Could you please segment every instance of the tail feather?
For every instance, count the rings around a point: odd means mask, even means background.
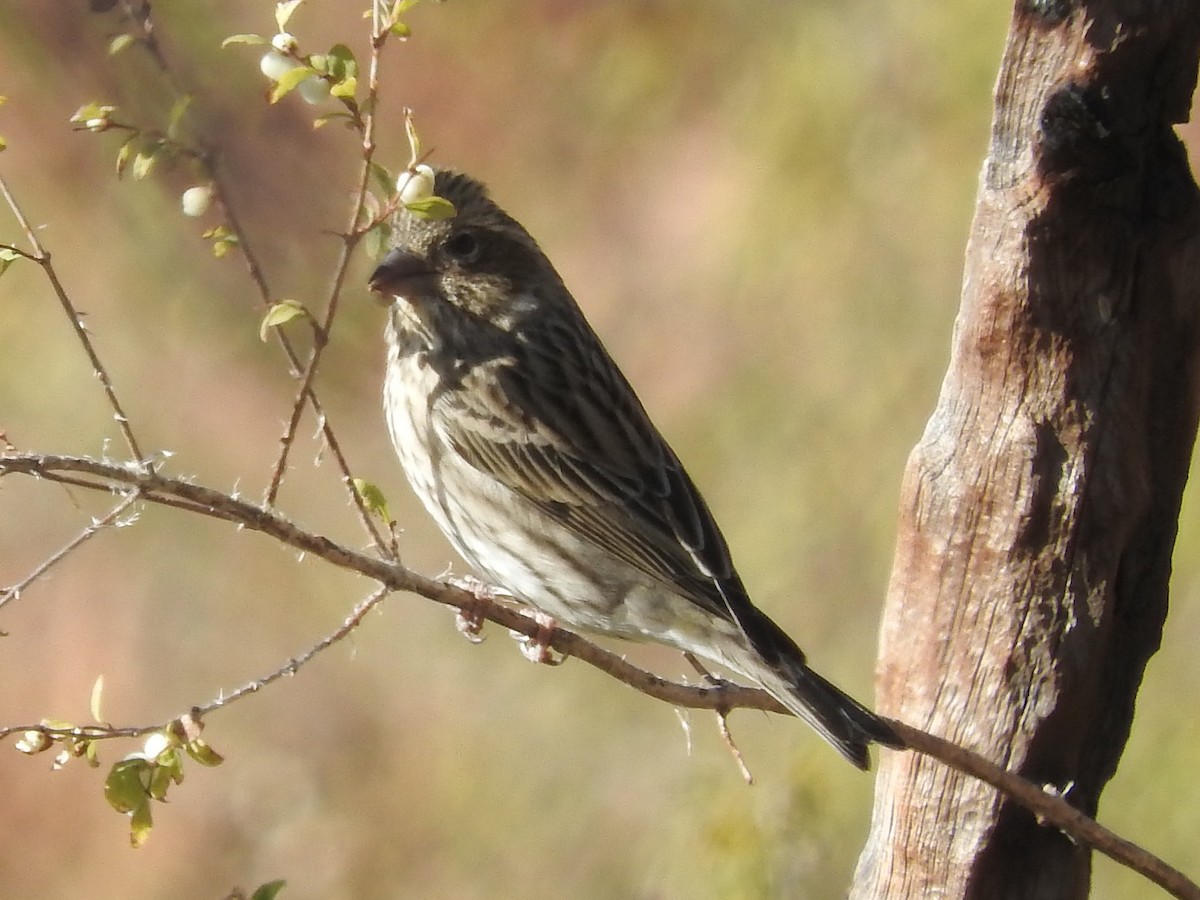
[[[809,724],[850,762],[863,771],[870,769],[869,745],[874,742],[896,749],[904,749],[907,745],[885,721],[808,667],[804,653],[788,635],[765,614],[750,602],[739,579],[735,576],[716,582],[732,620],[737,626],[746,642],[736,647],[725,645],[718,654],[721,661],[755,680],[791,712]]]
[[[762,680],[764,688],[793,713],[811,726],[848,760],[863,771],[870,769],[869,744],[876,743],[896,749],[904,749],[905,743],[886,722],[804,664],[788,660],[783,667]]]

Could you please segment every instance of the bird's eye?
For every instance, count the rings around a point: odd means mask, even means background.
[[[445,252],[458,262],[471,262],[478,256],[480,249],[479,239],[469,231],[459,231],[448,237],[443,246]]]

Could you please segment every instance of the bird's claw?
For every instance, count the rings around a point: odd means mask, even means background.
[[[455,622],[456,630],[470,642],[475,644],[482,643],[486,637],[481,632],[485,621],[481,613],[473,606],[469,605],[455,609]]]
[[[478,604],[496,601],[503,591],[468,574],[459,578],[446,578],[446,582],[472,595],[475,602],[465,604],[455,610],[455,624],[457,631],[472,643],[480,643],[485,639],[481,633],[485,619],[478,607]]]
[[[470,575],[465,575],[457,578],[446,578],[446,583],[472,594],[476,599],[489,602],[496,602],[503,599],[508,599],[512,596],[502,588],[485,582]]]
[[[521,653],[525,658],[534,663],[553,666],[561,665],[565,660],[566,656],[550,646],[550,641],[557,626],[555,621],[551,616],[536,610],[521,610],[522,614],[532,617],[537,625],[537,630],[532,636],[516,631],[510,632],[518,642]]]

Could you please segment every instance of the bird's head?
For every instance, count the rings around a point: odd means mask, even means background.
[[[433,193],[453,203],[456,213],[453,217],[437,220],[421,218],[402,208],[396,215],[392,247],[369,277],[370,288],[387,302],[402,302],[409,310],[418,329],[439,344],[452,338],[447,329],[470,330],[473,324],[513,332],[549,298],[565,291],[556,272],[527,231],[492,201],[483,185],[468,176],[448,170],[436,172]]]

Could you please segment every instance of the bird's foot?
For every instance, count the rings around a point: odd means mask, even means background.
[[[457,631],[471,643],[482,643],[485,639],[482,630],[485,619],[474,604],[469,604],[455,609],[455,626]]]
[[[468,575],[460,578],[448,578],[447,582],[471,594],[475,600],[455,609],[455,626],[459,633],[472,643],[481,643],[484,639],[482,631],[485,620],[479,607],[484,602],[490,603],[497,601],[503,592],[498,588]]]
[[[473,595],[477,599],[493,602],[510,599],[512,595],[501,587],[487,583],[471,575],[465,575],[460,577],[446,577],[446,582]]]
[[[537,610],[522,609],[522,614],[533,618],[538,626],[533,636],[515,631],[510,632],[518,641],[522,655],[531,662],[547,665],[556,666],[565,661],[565,655],[553,649],[549,644],[557,626],[553,617]]]

